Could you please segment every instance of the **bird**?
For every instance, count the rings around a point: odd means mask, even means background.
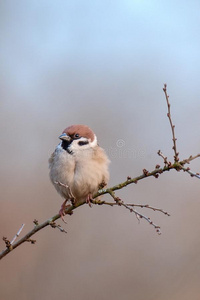
[[[109,169],[108,169],[110,161],[104,149],[99,146],[97,142],[97,138],[94,132],[86,125],[72,125],[64,129],[59,138],[61,141],[56,148],[49,159],[50,179],[58,193],[65,199],[60,209],[59,213],[63,221],[66,223],[64,219],[66,205],[67,201],[71,200],[72,204],[87,203],[91,206],[91,201],[93,196],[100,188],[104,188],[107,184],[109,179]]]

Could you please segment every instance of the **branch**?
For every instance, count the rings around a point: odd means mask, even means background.
[[[147,204],[143,205],[133,204],[127,204],[120,202],[117,203],[116,201],[111,203],[103,201],[97,200],[93,200],[96,198],[103,195],[108,194],[112,196],[114,191],[122,189],[127,186],[134,183],[137,184],[141,180],[145,178],[152,177],[158,178],[160,174],[173,169],[177,171],[184,168],[183,166],[198,157],[200,157],[200,153],[194,157],[192,155],[188,158],[183,160],[178,163],[171,164],[170,166],[165,166],[162,168],[157,165],[153,171],[148,171],[144,169],[143,174],[133,178],[128,177],[127,180],[110,188],[104,189],[99,190],[94,196],[92,202],[94,204],[115,206],[113,205],[123,206],[131,210],[130,206],[138,206],[142,208],[146,208],[151,209],[155,211],[159,211],[167,215],[169,215],[168,213],[163,211],[160,209],[151,207]],[[3,238],[6,244],[6,249],[0,253],[0,259],[1,259],[14,249],[21,245],[23,243],[29,241],[35,244],[35,241],[30,239],[33,235],[42,229],[50,225],[50,226],[54,228],[56,227],[60,227],[60,225],[54,225],[56,220],[60,219],[60,213],[55,215],[39,225],[37,220],[34,220],[35,227],[30,231],[23,237],[19,240],[14,243],[10,246],[11,243],[7,239]],[[142,219],[143,218],[156,229],[159,229],[157,232],[160,234],[160,227],[156,225],[147,217],[137,211],[133,210],[131,211],[137,215]],[[71,215],[74,209],[79,207],[86,203],[82,202],[77,205],[66,206],[65,213]],[[63,231],[65,230],[60,230]]]
[[[93,205],[94,204],[101,205],[116,206],[116,205],[125,207],[127,209],[132,213],[134,213],[139,222],[141,217],[141,219],[143,218],[151,225],[155,228],[158,234],[161,234],[160,227],[153,222],[151,220],[149,217],[147,217],[134,209],[133,207],[137,207],[135,206],[142,208],[144,207],[152,209],[155,211],[159,211],[169,216],[171,216],[166,212],[165,212],[161,209],[156,209],[158,208],[151,207],[147,204],[148,205],[130,204],[125,204],[118,196],[115,203],[111,202],[109,202],[98,200],[92,200]]]
[[[22,238],[11,245],[11,244],[7,238],[3,238],[6,244],[6,249],[0,253],[0,260],[10,252],[25,242],[31,242],[33,245],[37,241],[30,239],[35,233],[48,226],[50,226],[53,228],[57,227],[58,228],[60,226],[55,224],[55,221],[61,217],[60,214],[56,214],[56,215],[50,218],[44,222],[40,224],[39,224],[37,220],[34,220],[33,223],[35,224],[34,228],[30,231],[23,237]],[[75,207],[73,206],[68,206],[65,212],[65,213],[70,215]],[[80,204],[77,207],[83,204],[84,203]],[[62,230],[59,228],[61,231],[65,231],[63,230]]]
[[[160,165],[156,165],[155,169],[152,171],[150,171],[150,172],[145,169],[143,169],[143,174],[138,176],[134,178],[128,177],[127,180],[110,188],[106,189],[99,190],[97,194],[93,197],[95,198],[102,195],[106,194],[110,194],[113,191],[119,190],[133,183],[137,184],[138,182],[139,181],[145,178],[154,176],[152,177],[158,178],[160,174],[165,173],[163,172],[169,171],[173,169],[177,171],[180,171],[185,164],[189,164],[188,163],[196,158],[200,157],[200,154],[199,154],[194,157],[192,156],[179,162],[169,163],[170,164],[163,167],[158,166]]]
[[[91,201],[94,205],[102,205],[123,207],[127,209],[132,213],[134,213],[138,220],[143,219],[153,226],[157,233],[160,234],[160,226],[157,225],[148,217],[135,209],[136,206],[141,209],[145,209],[144,208],[159,212],[169,216],[169,213],[162,209],[151,206],[147,204],[134,204],[126,203],[119,198],[115,195],[115,191],[122,189],[131,184],[136,184],[140,181],[146,178],[151,177],[159,178],[160,175],[167,171],[171,171],[173,169],[176,171],[183,171],[188,173],[193,177],[200,179],[199,173],[194,173],[187,167],[184,166],[190,163],[191,161],[200,157],[200,153],[194,156],[190,155],[189,158],[179,161],[178,153],[177,149],[175,133],[175,126],[172,121],[170,108],[169,97],[167,93],[167,85],[165,84],[163,89],[167,103],[168,111],[167,116],[168,116],[172,132],[173,147],[172,148],[174,151],[174,161],[172,162],[168,161],[167,157],[159,149],[158,154],[163,160],[164,164],[162,168],[158,163],[152,171],[143,170],[142,174],[136,177],[132,178],[129,175],[124,182],[118,184],[112,187],[100,189],[93,197]],[[56,215],[50,218],[41,224],[36,220],[33,221],[35,227],[19,240],[17,240],[24,226],[24,223],[17,233],[11,241],[11,242],[5,237],[3,237],[6,247],[7,248],[0,253],[0,260],[13,250],[25,242],[30,242],[34,245],[36,241],[31,239],[31,237],[44,228],[48,226],[59,229],[62,232],[66,232],[62,227],[54,222],[61,218],[60,214],[56,214]],[[65,214],[71,215],[74,209],[76,209],[86,203],[84,199],[82,202],[76,203],[75,201],[71,201],[71,205],[67,205],[65,209]],[[107,194],[109,194],[114,201],[115,202],[109,202],[101,200],[98,197]],[[68,189],[70,188],[62,183],[57,183]]]
[[[21,228],[19,230],[14,237],[10,243],[12,245],[17,238],[18,238],[25,225],[26,224],[22,224]]]
[[[190,174],[192,176],[190,177],[195,177],[199,179],[200,179],[200,174],[198,173],[194,173],[191,171],[190,170],[189,166],[188,168],[184,168],[182,165],[180,166],[182,170]]]
[[[176,144],[177,138],[175,136],[175,124],[174,126],[172,120],[171,116],[171,112],[170,108],[171,106],[169,102],[169,95],[167,93],[167,86],[165,83],[164,86],[163,90],[166,98],[168,109],[167,118],[168,116],[172,132],[173,147],[172,148],[174,151],[174,161],[177,162],[179,161],[179,156],[178,158],[179,153],[177,152],[177,148]]]

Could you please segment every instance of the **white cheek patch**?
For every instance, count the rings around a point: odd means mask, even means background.
[[[97,144],[97,140],[96,136],[95,136],[93,141],[92,142],[86,138],[82,137],[80,139],[74,140],[73,141],[70,145],[69,148],[69,150],[73,152],[77,152],[78,150],[78,152],[85,149],[89,149],[95,147]]]
[[[95,147],[97,144],[97,139],[96,135],[94,135],[94,139],[91,143],[90,141],[90,146],[93,147]]]
[[[81,137],[80,139],[74,140],[73,141],[69,147],[69,149],[73,151],[77,151],[83,149],[89,148],[90,147],[89,144],[88,140],[85,138]]]

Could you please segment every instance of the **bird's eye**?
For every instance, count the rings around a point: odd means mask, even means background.
[[[77,132],[74,136],[75,138],[79,138],[80,136]]]

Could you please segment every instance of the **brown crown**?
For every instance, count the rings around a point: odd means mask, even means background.
[[[82,137],[85,137],[91,140],[92,141],[93,141],[95,136],[93,132],[88,126],[84,125],[72,125],[68,127],[62,132],[65,133],[70,136],[75,136],[73,135],[78,134]]]

